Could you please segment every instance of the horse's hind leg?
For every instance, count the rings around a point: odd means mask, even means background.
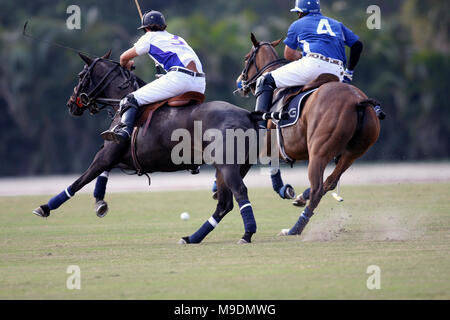
[[[239,240],[238,244],[251,243],[251,239],[257,228],[251,204],[248,198],[248,192],[246,187],[243,181],[243,178],[248,171],[251,165],[245,165],[240,168],[236,165],[226,165],[221,167],[221,172],[223,176],[224,180],[226,184],[230,189],[233,194],[235,199],[239,206],[241,215],[244,223],[245,231],[243,237]]]
[[[358,157],[347,151],[344,155],[340,157],[337,163],[335,168],[330,176],[329,175],[324,184],[324,191],[323,195],[330,191],[335,189],[339,180],[341,176],[353,163]],[[310,198],[311,188],[307,188],[302,194],[298,195],[294,201],[293,200],[293,205],[299,207],[304,207]]]
[[[225,215],[233,209],[233,195],[231,191],[225,183],[221,172],[217,171],[216,177],[217,185],[217,192],[218,202],[214,213],[195,233],[190,236],[184,237],[177,243],[182,244],[200,243],[218,224],[222,220]]]
[[[285,229],[280,233],[283,235],[300,235],[314,213],[315,208],[317,207],[324,193],[323,175],[327,164],[329,160],[322,157],[314,156],[310,160],[308,168],[308,174],[311,186],[310,191],[310,198],[308,206],[304,210],[296,223],[290,230]]]
[[[104,170],[110,170],[114,165],[114,159],[120,159],[127,145],[119,145],[111,143],[108,148],[102,148],[95,156],[94,160],[84,174],[71,185],[61,192],[61,193],[50,199],[48,203],[41,206],[33,211],[34,214],[43,217],[47,217],[50,215],[50,211],[59,208],[64,203],[71,198],[83,187],[101,174]]]
[[[339,160],[335,168],[328,178],[326,180],[324,184],[324,194],[330,191],[335,189],[342,175],[354,162],[357,158],[355,155],[347,151]]]

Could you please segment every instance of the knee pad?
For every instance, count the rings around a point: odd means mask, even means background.
[[[132,108],[138,109],[139,105],[133,94],[129,94],[119,102],[119,107],[120,105],[119,112],[121,116],[129,109]]]
[[[272,73],[267,73],[257,79],[255,94],[257,96],[261,94],[262,92],[267,91],[272,91],[276,88],[276,84],[274,79],[271,74]]]

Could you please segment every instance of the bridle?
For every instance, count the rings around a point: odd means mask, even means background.
[[[87,108],[91,114],[97,113],[107,106],[116,105],[120,102],[120,99],[100,98],[98,97],[118,75],[111,77],[110,76],[118,67],[121,75],[126,79],[124,83],[119,86],[120,89],[124,89],[132,84],[135,89],[139,88],[137,82],[135,75],[122,67],[117,61],[107,60],[113,63],[113,65],[105,74],[97,84],[96,84],[90,90],[87,81],[92,82],[92,72],[96,64],[100,61],[106,59],[96,58],[89,66],[85,66],[83,70],[79,75],[80,80],[68,102],[73,103],[79,108],[83,110]],[[99,108],[98,103],[102,105]]]
[[[241,74],[241,85],[237,91],[246,92],[250,91],[251,87],[256,84],[257,79],[266,71],[270,68],[274,67],[274,66],[287,64],[289,61],[285,59],[277,59],[271,62],[259,69],[256,63],[256,57],[260,48],[268,44],[272,49],[275,55],[277,55],[275,50],[270,42],[261,42],[255,47],[250,56],[247,60],[246,64]],[[253,63],[256,69],[256,74],[249,79],[248,74],[250,68]]]

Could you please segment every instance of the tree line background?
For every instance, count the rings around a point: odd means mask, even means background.
[[[0,176],[73,173],[85,170],[102,143],[99,133],[108,128],[110,120],[106,113],[76,118],[68,116],[66,103],[77,81],[77,75],[84,65],[76,53],[56,48],[44,43],[35,43],[22,36],[24,21],[29,20],[29,32],[38,37],[63,43],[100,56],[112,49],[112,58],[118,60],[121,53],[132,45],[141,34],[136,29],[140,20],[133,0],[102,1],[98,0],[15,0],[2,1],[0,13],[0,157]],[[324,14],[341,21],[359,35],[364,44],[364,50],[354,77],[354,84],[381,102],[389,117],[382,124],[381,140],[363,157],[364,161],[448,160],[450,156],[450,109],[449,102],[450,46],[448,33],[450,29],[450,1],[395,0],[351,0],[339,1],[323,0],[321,4]],[[202,60],[207,77],[207,100],[225,100],[250,110],[254,107],[255,98],[244,99],[233,95],[235,80],[243,68],[243,58],[251,48],[250,31],[260,40],[270,41],[285,37],[288,27],[297,17],[288,11],[294,5],[294,0],[266,0],[250,1],[228,0],[176,0],[140,0],[143,11],[154,9],[164,12],[168,23],[168,31],[179,35],[186,39]],[[136,74],[147,81],[154,80],[154,65],[148,57],[140,57],[136,59]],[[382,24],[380,30],[368,30],[366,23],[369,16],[365,10],[371,3],[381,7]],[[77,4],[81,9],[81,30],[67,30],[67,6]],[[284,45],[277,49],[282,54]]]

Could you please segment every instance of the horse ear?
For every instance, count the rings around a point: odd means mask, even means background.
[[[251,35],[251,40],[253,44],[255,47],[259,46],[259,41],[257,41],[255,36],[252,32]]]
[[[78,52],[80,53],[78,53],[82,60],[88,65],[90,65],[91,64],[93,60],[87,56],[82,53]]]
[[[271,45],[274,47],[278,46],[281,42],[282,41],[282,37],[281,39],[271,42]]]
[[[109,59],[112,51],[111,48],[103,57],[102,55],[102,59]]]

